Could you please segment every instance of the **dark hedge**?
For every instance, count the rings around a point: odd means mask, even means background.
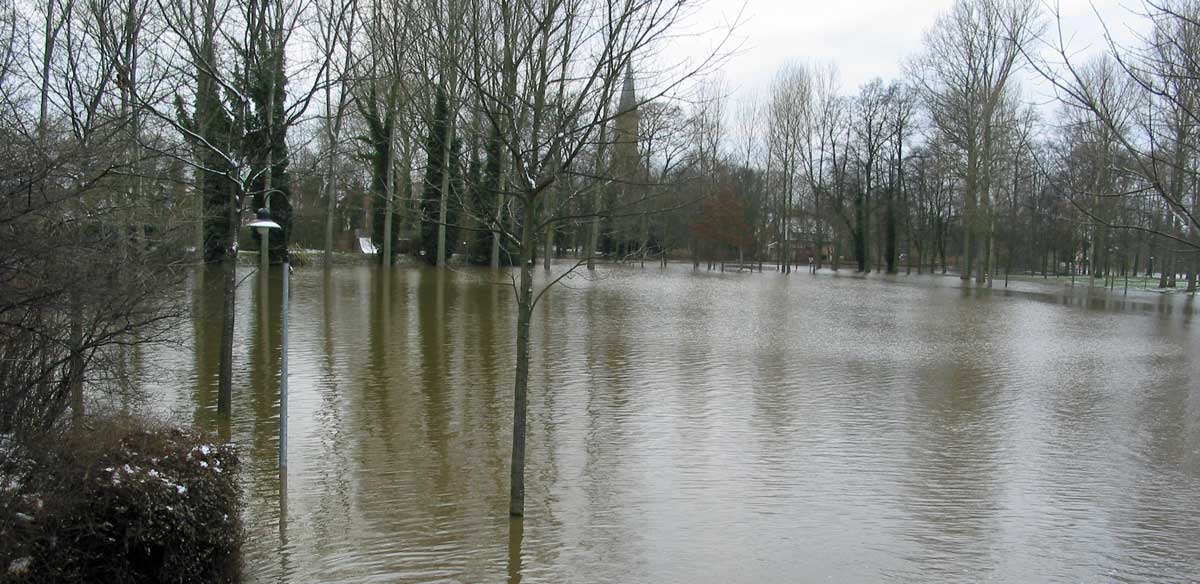
[[[90,422],[90,428],[51,438],[38,445],[8,445],[0,455],[0,582],[93,582],[130,583],[237,582],[241,536],[236,452],[201,433],[126,418]]]

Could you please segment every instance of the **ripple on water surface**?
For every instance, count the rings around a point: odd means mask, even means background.
[[[522,582],[979,581],[1194,581],[1200,575],[1200,367],[1190,301],[1153,295],[1091,296],[1040,283],[1014,283],[1010,290],[965,288],[954,278],[710,273],[671,268],[609,268],[568,280],[539,303],[532,326],[526,520],[510,524],[507,513],[515,320],[511,290],[488,282],[488,272],[358,268],[296,271],[289,314],[290,466],[286,485],[278,473],[279,281],[249,279],[239,290],[232,440],[243,449],[247,531],[246,571],[252,580],[307,582],[496,582],[519,573]],[[202,317],[174,345],[144,356],[141,377],[161,408],[191,422],[214,423],[217,327]],[[214,301],[197,281],[192,299],[198,315],[214,313]]]

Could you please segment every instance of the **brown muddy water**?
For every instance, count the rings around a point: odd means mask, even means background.
[[[1089,293],[1053,281],[982,290],[947,277],[711,273],[675,265],[665,268],[603,268],[592,278],[572,277],[546,297],[534,315],[525,520],[512,524],[507,515],[515,320],[513,294],[484,271],[354,267],[297,270],[291,279],[289,465],[285,484],[278,473],[280,273],[248,276],[238,289],[234,413],[226,428],[244,458],[247,579],[264,582],[357,582],[692,583],[984,581],[1013,582],[1179,582],[1200,580],[1200,333],[1193,298],[1146,293]],[[198,317],[177,331],[180,343],[144,355],[140,373],[153,409],[214,428],[220,297],[197,273],[187,292]]]

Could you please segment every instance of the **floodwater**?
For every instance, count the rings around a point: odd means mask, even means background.
[[[362,582],[685,583],[987,581],[1010,582],[1180,582],[1200,580],[1200,332],[1193,300],[1182,295],[1091,293],[1050,280],[982,290],[949,277],[697,272],[677,264],[666,268],[605,267],[593,277],[574,276],[548,294],[534,312],[525,519],[512,523],[507,514],[515,324],[513,292],[483,271],[356,267],[298,269],[292,277],[289,348],[289,467],[283,484],[277,467],[281,297],[278,267],[270,280],[247,272],[239,288],[233,419],[225,428],[244,456],[247,580],[266,582]],[[180,343],[146,357],[143,376],[157,409],[214,428],[219,321],[214,315],[180,331]],[[188,292],[198,316],[219,310],[221,298],[197,273]]]

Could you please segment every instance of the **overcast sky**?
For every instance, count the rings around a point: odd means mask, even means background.
[[[696,16],[707,27],[734,20],[742,10],[742,21],[735,34],[743,49],[723,66],[723,77],[733,94],[757,87],[766,88],[775,70],[788,59],[812,63],[833,62],[839,69],[843,93],[853,93],[863,83],[876,76],[888,79],[901,75],[901,60],[919,51],[923,34],[951,4],[953,0],[707,0]],[[1125,41],[1132,38],[1127,23],[1132,21],[1130,8],[1138,6],[1136,0],[1059,0],[1064,29],[1075,35],[1072,46],[1080,50],[1087,46],[1098,47],[1103,44],[1102,29],[1096,14],[1104,19],[1115,36]]]

